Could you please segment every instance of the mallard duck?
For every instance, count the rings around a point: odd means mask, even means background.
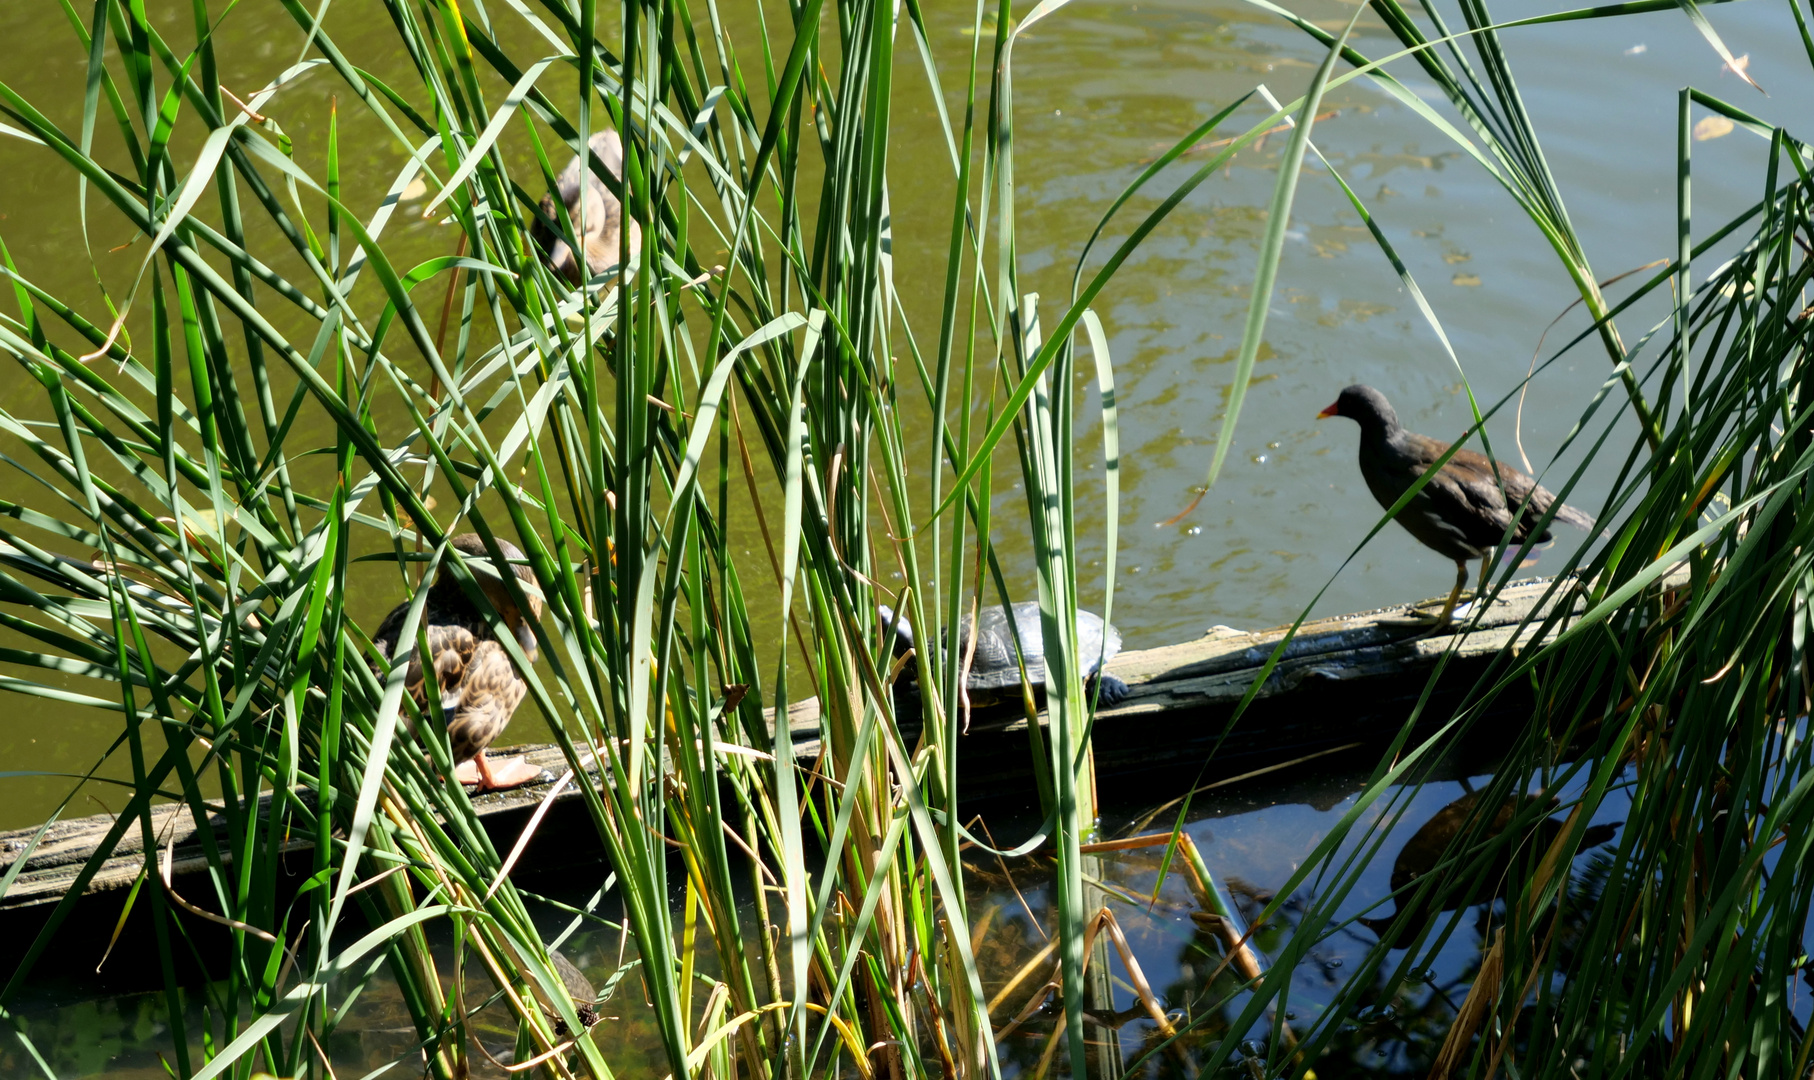
[[[558,190],[568,216],[585,250],[586,268],[583,275],[571,248],[558,231],[559,219],[552,195],[544,196],[540,205],[541,214],[532,226],[531,234],[549,268],[575,285],[583,284],[584,278],[600,274],[619,262],[624,215],[621,203],[599,177],[589,171],[589,160],[577,154],[557,177]],[[623,147],[618,132],[609,129],[595,133],[588,142],[592,152],[620,183],[623,173]],[[633,218],[629,223],[629,248],[636,251],[640,243],[640,227]],[[543,219],[556,224],[556,231],[545,225]],[[582,191],[585,199],[582,213]]]
[[[1521,503],[1524,509],[1509,537],[1514,546],[1529,539],[1541,544],[1552,538],[1547,528],[1533,537],[1538,521],[1554,507],[1554,520],[1592,531],[1595,519],[1563,503],[1526,473],[1474,451],[1459,449],[1395,519],[1419,541],[1457,563],[1457,581],[1437,620],[1438,627],[1447,625],[1468,578],[1467,560],[1484,557],[1496,548]],[[1319,412],[1319,418],[1342,416],[1356,421],[1362,429],[1358,463],[1365,482],[1381,506],[1388,509],[1448,450],[1451,444],[1403,429],[1385,395],[1366,385],[1352,385],[1342,391],[1337,401]],[[1490,565],[1482,561],[1480,591],[1483,595]]]
[[[433,582],[420,620],[437,675],[438,691],[457,776],[464,783],[478,783],[480,792],[518,786],[540,779],[542,770],[517,757],[493,764],[483,751],[504,729],[528,689],[485,617],[446,566]],[[531,664],[538,654],[533,625],[541,616],[541,602],[532,592],[528,597],[530,610],[528,619],[511,598],[502,581],[474,566],[476,580]],[[407,600],[388,613],[373,639],[379,655],[392,662],[400,652],[398,638],[410,604]],[[418,651],[406,643],[401,647],[411,654],[404,687],[420,707],[426,704],[423,670]],[[454,536],[450,545],[469,560],[489,563],[490,557],[480,537],[471,533]],[[521,581],[533,588],[536,581],[519,548],[501,539],[497,545]]]

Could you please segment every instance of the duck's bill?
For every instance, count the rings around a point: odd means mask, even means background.
[[[1317,418],[1329,418],[1338,415],[1338,407],[1339,403],[1335,403],[1326,407],[1317,414]]]
[[[537,660],[537,643],[534,630],[526,621],[515,626],[515,636],[527,659],[532,663]]]

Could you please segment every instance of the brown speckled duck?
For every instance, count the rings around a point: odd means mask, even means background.
[[[592,171],[586,158],[577,154],[556,179],[559,193],[572,226],[585,251],[584,273],[565,239],[556,231],[551,231],[538,216],[531,229],[532,236],[551,270],[578,286],[586,278],[600,274],[618,263],[624,219],[622,203]],[[608,129],[595,133],[588,142],[591,151],[620,183],[623,175],[623,148],[618,132]],[[559,226],[557,211],[552,195],[544,197],[540,205],[541,216]],[[633,252],[640,244],[640,227],[633,218],[629,223],[629,247]],[[582,213],[582,192],[585,200]]]
[[[483,751],[503,731],[528,688],[484,617],[447,567],[442,569],[431,587],[421,619],[437,678],[439,696],[459,780],[478,784],[480,792],[518,786],[540,779],[543,771],[518,757],[493,764]],[[500,580],[474,566],[474,576],[532,664],[538,655],[533,625],[541,616],[541,603],[532,592],[528,597],[530,613],[526,619]],[[374,646],[387,661],[399,655],[398,639],[409,605],[406,600],[387,615],[374,637]],[[419,653],[407,644],[402,647],[412,654],[404,686],[419,707],[425,704],[424,675]],[[469,561],[491,561],[480,536],[468,533],[455,536],[450,543]],[[533,588],[535,579],[518,547],[500,539],[497,545],[520,580]]]
[[[1395,519],[1419,541],[1457,563],[1457,581],[1437,620],[1438,627],[1447,625],[1468,578],[1467,560],[1484,557],[1496,548],[1521,503],[1524,508],[1509,538],[1514,547],[1531,538],[1538,544],[1552,539],[1548,529],[1533,537],[1532,532],[1545,513],[1555,508],[1554,520],[1592,531],[1595,519],[1570,506],[1556,503],[1556,497],[1523,471],[1467,449],[1458,450]],[[1337,401],[1318,413],[1319,418],[1342,416],[1356,421],[1362,429],[1358,463],[1367,486],[1383,508],[1389,509],[1452,445],[1402,428],[1386,396],[1370,386],[1352,385],[1343,390]],[[1483,594],[1490,566],[1483,560],[1480,586]]]

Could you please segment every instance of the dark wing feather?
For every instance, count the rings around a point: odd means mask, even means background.
[[[1554,494],[1537,483],[1533,477],[1503,462],[1491,461],[1479,453],[1463,449],[1451,460],[1449,468],[1454,468],[1459,464],[1469,477],[1470,497],[1477,501],[1484,500],[1497,509],[1497,533],[1502,534],[1511,508],[1528,502],[1512,540],[1520,542],[1533,538],[1533,532],[1543,516],[1554,508],[1553,520],[1591,531],[1595,523],[1592,517],[1567,504],[1558,504]],[[1503,499],[1491,471],[1497,469],[1504,486],[1504,496],[1509,498],[1509,504]],[[1546,528],[1541,535],[1534,536],[1535,542],[1542,543],[1552,538]],[[1498,542],[1496,534],[1491,542]]]
[[[1531,538],[1540,543],[1551,539],[1547,530],[1533,537],[1535,526],[1555,500],[1553,495],[1520,470],[1465,448],[1456,451],[1399,516],[1400,524],[1431,548],[1457,559],[1473,558],[1496,546],[1512,524],[1513,510],[1529,499],[1510,538],[1516,544]],[[1379,454],[1371,463],[1369,482],[1377,499],[1387,507],[1450,448],[1448,443],[1407,432],[1395,439],[1395,454]]]
[[[1591,532],[1596,528],[1596,518],[1563,502],[1556,507],[1554,520]],[[1583,849],[1588,845],[1584,841]],[[1549,495],[1548,491],[1543,494]],[[1553,494],[1550,499],[1554,499]]]
[[[1494,463],[1482,455],[1464,449],[1457,452],[1424,490],[1434,506],[1476,549],[1486,549],[1497,545],[1511,521],[1511,511],[1505,496],[1510,495],[1514,506],[1533,485],[1529,477],[1501,464],[1499,474],[1507,489],[1502,492],[1493,471]]]
[[[1555,496],[1523,471],[1465,448],[1456,451],[1399,516],[1400,524],[1431,548],[1456,559],[1472,558],[1497,545],[1511,523],[1513,510],[1529,499],[1511,538],[1517,544],[1529,539],[1539,543],[1550,540],[1548,530],[1535,534],[1537,523],[1554,506],[1555,520],[1591,530],[1594,520],[1574,508],[1556,502]],[[1450,443],[1402,430],[1378,447],[1363,441],[1360,464],[1370,489],[1382,506],[1389,508],[1428,468],[1450,450]]]
[[[1474,511],[1446,468],[1428,482],[1397,516],[1398,523],[1425,545],[1452,559],[1463,560],[1479,556],[1481,545],[1471,528]],[[1388,511],[1448,448],[1450,444],[1404,431],[1393,443],[1378,448],[1363,440],[1361,452],[1362,474],[1377,502]]]

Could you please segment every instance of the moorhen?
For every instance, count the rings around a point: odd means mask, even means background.
[[[1592,531],[1595,519],[1557,500],[1525,472],[1468,449],[1460,449],[1402,510],[1396,520],[1424,545],[1456,561],[1457,581],[1435,624],[1446,627],[1468,578],[1467,560],[1483,557],[1479,595],[1484,595],[1490,564],[1483,558],[1495,549],[1512,525],[1510,542],[1516,545],[1532,539],[1539,544],[1552,539],[1548,529],[1533,537],[1532,531],[1553,506],[1555,520]],[[1424,472],[1450,449],[1449,443],[1404,430],[1387,398],[1373,387],[1355,384],[1344,389],[1336,402],[1318,413],[1319,418],[1343,416],[1356,421],[1361,427],[1359,466],[1368,488],[1383,507],[1389,510]],[[1522,506],[1522,512],[1514,525],[1511,515]]]
[[[558,176],[557,185],[568,216],[586,254],[583,270],[565,239],[556,231],[551,231],[543,219],[560,227],[552,195],[543,197],[539,214],[530,232],[550,269],[576,286],[618,264],[620,253],[620,237],[624,224],[623,205],[598,176],[590,171],[588,158],[577,154]],[[591,151],[620,183],[623,175],[623,150],[618,132],[607,129],[595,133],[588,142]],[[640,227],[633,218],[629,223],[629,248],[634,252],[640,244]],[[582,216],[582,191],[585,198]]]
[[[540,779],[544,771],[517,757],[492,765],[483,750],[502,732],[528,689],[484,615],[447,568],[442,567],[432,585],[420,620],[437,676],[439,697],[458,778],[464,783],[478,782],[480,792],[518,786]],[[511,598],[502,581],[475,566],[474,577],[532,664],[538,656],[533,624],[541,618],[541,603],[533,593],[528,596],[530,610],[528,619]],[[419,707],[426,704],[423,669],[419,652],[410,642],[399,646],[398,640],[409,605],[407,600],[388,614],[373,637],[378,654],[393,663],[402,652],[411,656],[404,687]],[[479,536],[469,533],[455,536],[450,544],[467,559],[489,563],[491,558]],[[535,579],[518,547],[500,539],[497,546],[520,580],[533,588]]]

